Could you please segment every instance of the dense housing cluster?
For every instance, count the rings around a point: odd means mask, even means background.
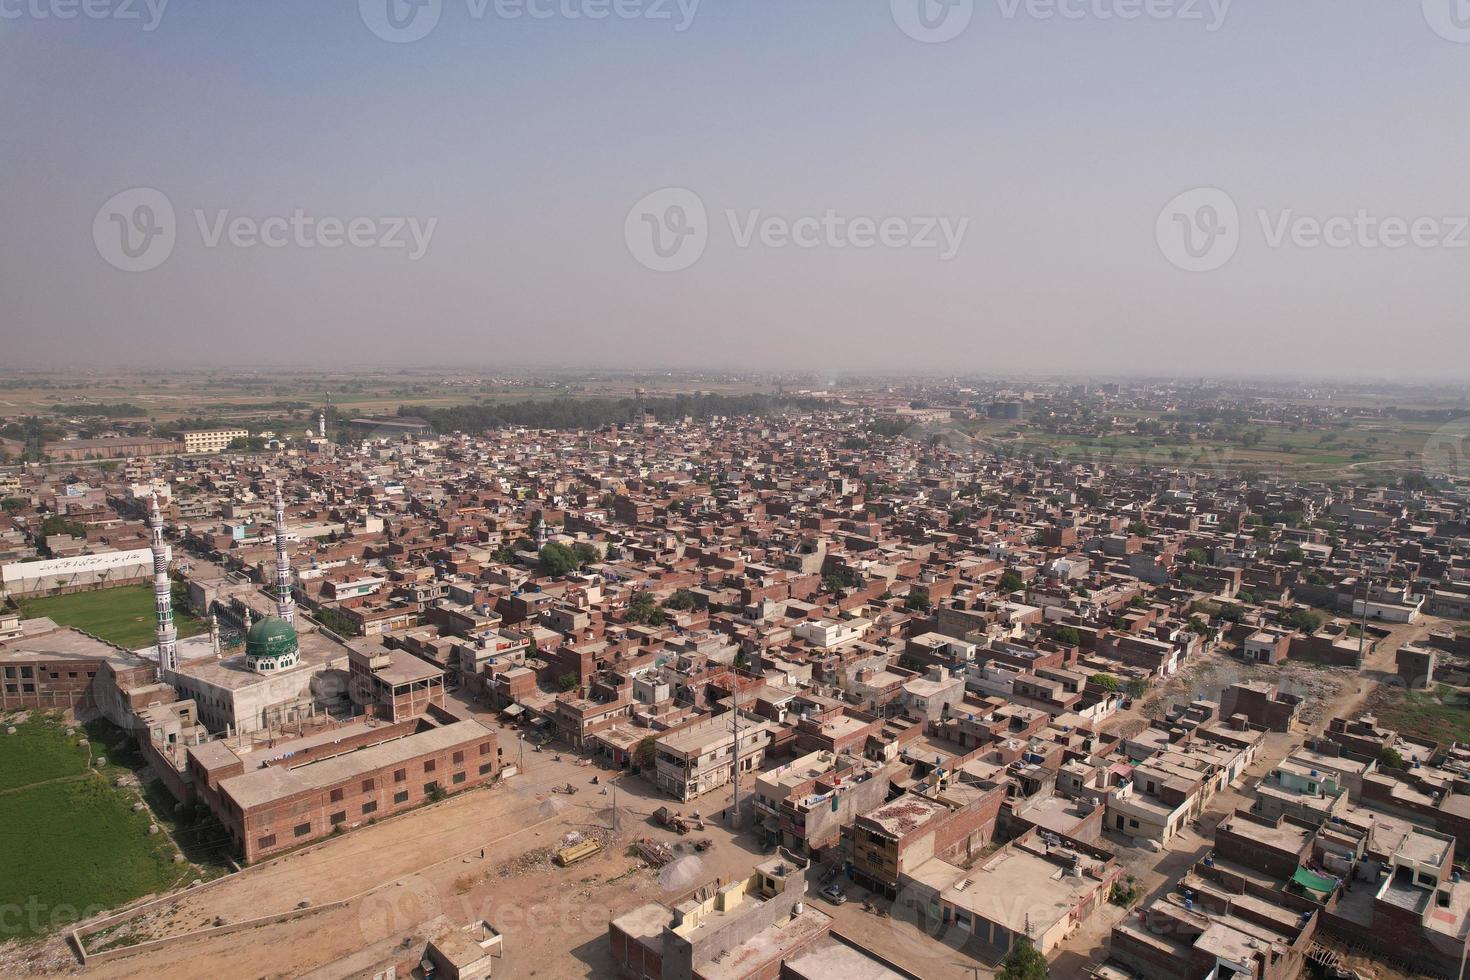
[[[1,707],[99,713],[131,732],[177,799],[209,807],[246,864],[501,778],[528,736],[646,780],[683,819],[692,808],[750,831],[779,857],[752,862],[751,876],[623,912],[608,926],[613,959],[628,977],[823,976],[906,974],[807,903],[808,878],[887,901],[909,926],[994,964],[1025,944],[1053,959],[1100,916],[1113,916],[1108,954],[1087,965],[1096,976],[1293,978],[1306,961],[1358,949],[1448,975],[1461,956],[1470,889],[1453,869],[1470,824],[1470,748],[1390,731],[1364,711],[1359,671],[1423,691],[1464,677],[1470,641],[1448,621],[1470,615],[1470,499],[1451,473],[1391,486],[1003,452],[954,432],[974,411],[860,398],[857,404],[761,417],[636,418],[594,430],[375,431],[363,442],[310,438],[269,454],[239,455],[211,443],[199,455],[135,458],[113,468],[29,468],[1,477],[4,588],[19,607],[0,618]],[[157,643],[130,648],[20,611],[28,599],[152,582],[160,605]],[[1180,878],[1139,902],[1150,856],[1203,839],[1208,851]],[[1039,409],[1019,398],[997,398],[980,415],[1011,422]],[[1340,687],[1302,689],[1285,671],[1310,664]],[[180,640],[165,636],[176,610],[209,625]],[[1200,685],[1192,672],[1208,662],[1218,683]],[[1083,423],[1074,406],[1050,428]]]

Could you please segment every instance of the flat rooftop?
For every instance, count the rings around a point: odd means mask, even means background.
[[[1043,797],[1034,797],[1024,801],[1015,811],[1017,818],[1059,834],[1070,835],[1077,829],[1077,823],[1088,816],[1076,801],[1052,795]]]
[[[852,735],[864,728],[869,723],[844,714],[836,717],[824,720],[821,727],[821,733],[825,736],[832,738],[840,738]]]
[[[732,718],[727,712],[706,719],[689,727],[658,738],[659,748],[682,753],[696,752],[726,742],[733,742]],[[774,726],[769,720],[741,712],[740,733],[745,735],[758,730],[769,730]]]
[[[1323,770],[1344,775],[1363,775],[1373,764],[1371,760],[1357,761],[1346,757],[1326,755],[1303,747],[1287,757],[1290,761],[1311,769]]]
[[[852,945],[830,936],[783,963],[783,972],[788,972],[801,980],[907,980],[914,975],[897,971]]]
[[[969,910],[977,917],[1019,933],[1029,926],[1044,930],[1070,914],[1071,910],[1102,887],[1101,882],[1091,876],[1066,874],[1061,866],[1026,850],[1012,846],[1004,850],[944,890],[941,897],[952,906]]]
[[[1281,820],[1275,826],[1245,819],[1236,813],[1224,821],[1222,826],[1243,837],[1248,838],[1264,846],[1286,853],[1299,853],[1304,849],[1315,834],[1314,830]]]
[[[808,903],[801,913],[764,929],[744,942],[726,951],[717,960],[713,958],[695,964],[696,973],[708,980],[743,980],[758,973],[761,968],[781,961],[789,951],[806,944],[830,929],[832,920],[826,913]]]
[[[1415,827],[1406,836],[1397,851],[1398,856],[1419,865],[1442,867],[1449,850],[1452,845],[1452,841]]]
[[[244,810],[298,794],[331,787],[417,756],[443,750],[454,745],[490,736],[490,732],[476,721],[466,720],[393,739],[364,749],[351,751],[293,768],[281,765],[255,769],[222,781],[219,786]]]
[[[756,784],[763,784],[788,790],[793,787],[833,772],[835,759],[832,753],[825,750],[819,750],[796,759],[789,763],[758,775]]]
[[[104,660],[120,666],[139,666],[144,662],[135,655],[69,627],[60,628],[49,618],[21,620],[22,635],[0,643],[0,656],[11,662],[52,659]]]
[[[244,653],[215,660],[194,660],[180,664],[179,674],[219,688],[234,690],[246,688],[282,676],[300,673],[307,673],[333,666],[347,667],[348,648],[314,632],[299,634],[298,641],[300,656],[297,666],[268,674],[257,673],[249,668]]]
[[[949,811],[943,804],[919,795],[909,793],[865,815],[861,820],[875,823],[886,833],[897,840],[922,826],[931,819]]]
[[[443,670],[423,659],[407,651],[400,649],[386,650],[391,662],[387,666],[373,671],[374,675],[386,683],[394,686],[443,677]]]

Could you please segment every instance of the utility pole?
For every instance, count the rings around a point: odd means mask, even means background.
[[[1358,662],[1358,669],[1362,670],[1365,660],[1366,628],[1370,586],[1365,560],[1362,565],[1362,576],[1364,586],[1363,603],[1359,627],[1360,632],[1359,639]]]
[[[739,681],[737,676],[735,680],[736,689],[733,699],[733,711],[732,728],[734,736],[733,755],[733,784],[732,807],[729,825],[732,830],[738,829],[740,820],[740,752]]]

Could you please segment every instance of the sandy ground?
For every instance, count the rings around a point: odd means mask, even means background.
[[[603,770],[575,766],[569,757],[558,764],[549,752],[527,756],[527,771],[503,786],[469,793],[397,819],[366,828],[244,873],[196,897],[185,893],[151,925],[155,933],[173,935],[209,925],[217,915],[231,921],[293,909],[298,902],[325,903],[355,897],[349,906],[230,936],[192,940],[164,950],[125,957],[86,971],[100,978],[162,972],[171,977],[299,977],[318,969],[322,976],[344,976],[377,963],[429,921],[442,914],[458,925],[485,918],[505,934],[508,953],[498,976],[590,976],[607,974],[606,928],[609,917],[662,895],[653,871],[644,869],[610,886],[607,879],[622,875],[638,864],[618,845],[567,870],[551,866],[547,849],[558,846],[568,833],[590,833],[612,824],[611,795],[603,796],[588,781]],[[717,845],[700,858],[704,880],[748,870],[760,854],[741,847],[727,831],[711,832]],[[662,801],[620,792],[620,839],[673,836],[655,828],[646,816]],[[580,790],[574,797],[550,793],[550,787],[570,782]],[[628,785],[647,792],[635,779]]]

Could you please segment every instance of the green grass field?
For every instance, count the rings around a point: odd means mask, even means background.
[[[88,749],[78,744],[77,737],[68,738],[60,724],[52,719],[34,716],[24,724],[17,726],[17,734],[4,736],[0,744],[0,757],[6,761],[0,768],[0,793],[21,787],[59,778],[79,775],[88,769]]]
[[[73,626],[134,651],[150,645],[154,638],[154,602],[151,586],[139,585],[26,600],[19,605],[24,618],[47,617],[64,626]],[[174,603],[175,627],[181,639],[207,630],[206,624],[183,610],[180,598],[176,593]]]
[[[13,735],[0,735],[0,826],[4,841],[0,854],[0,941],[38,937],[148,893],[171,887],[185,866],[172,865],[173,846],[164,835],[149,836],[150,811],[132,812],[132,796],[111,786],[110,780],[119,770],[96,771],[87,769],[87,749],[78,745],[78,736],[69,736],[55,716],[31,715]]]
[[[1436,742],[1470,742],[1470,704],[1462,692],[1447,685],[1439,685],[1435,691],[1407,691],[1400,687],[1381,687],[1374,697],[1371,706],[1380,726],[1405,735]]]

